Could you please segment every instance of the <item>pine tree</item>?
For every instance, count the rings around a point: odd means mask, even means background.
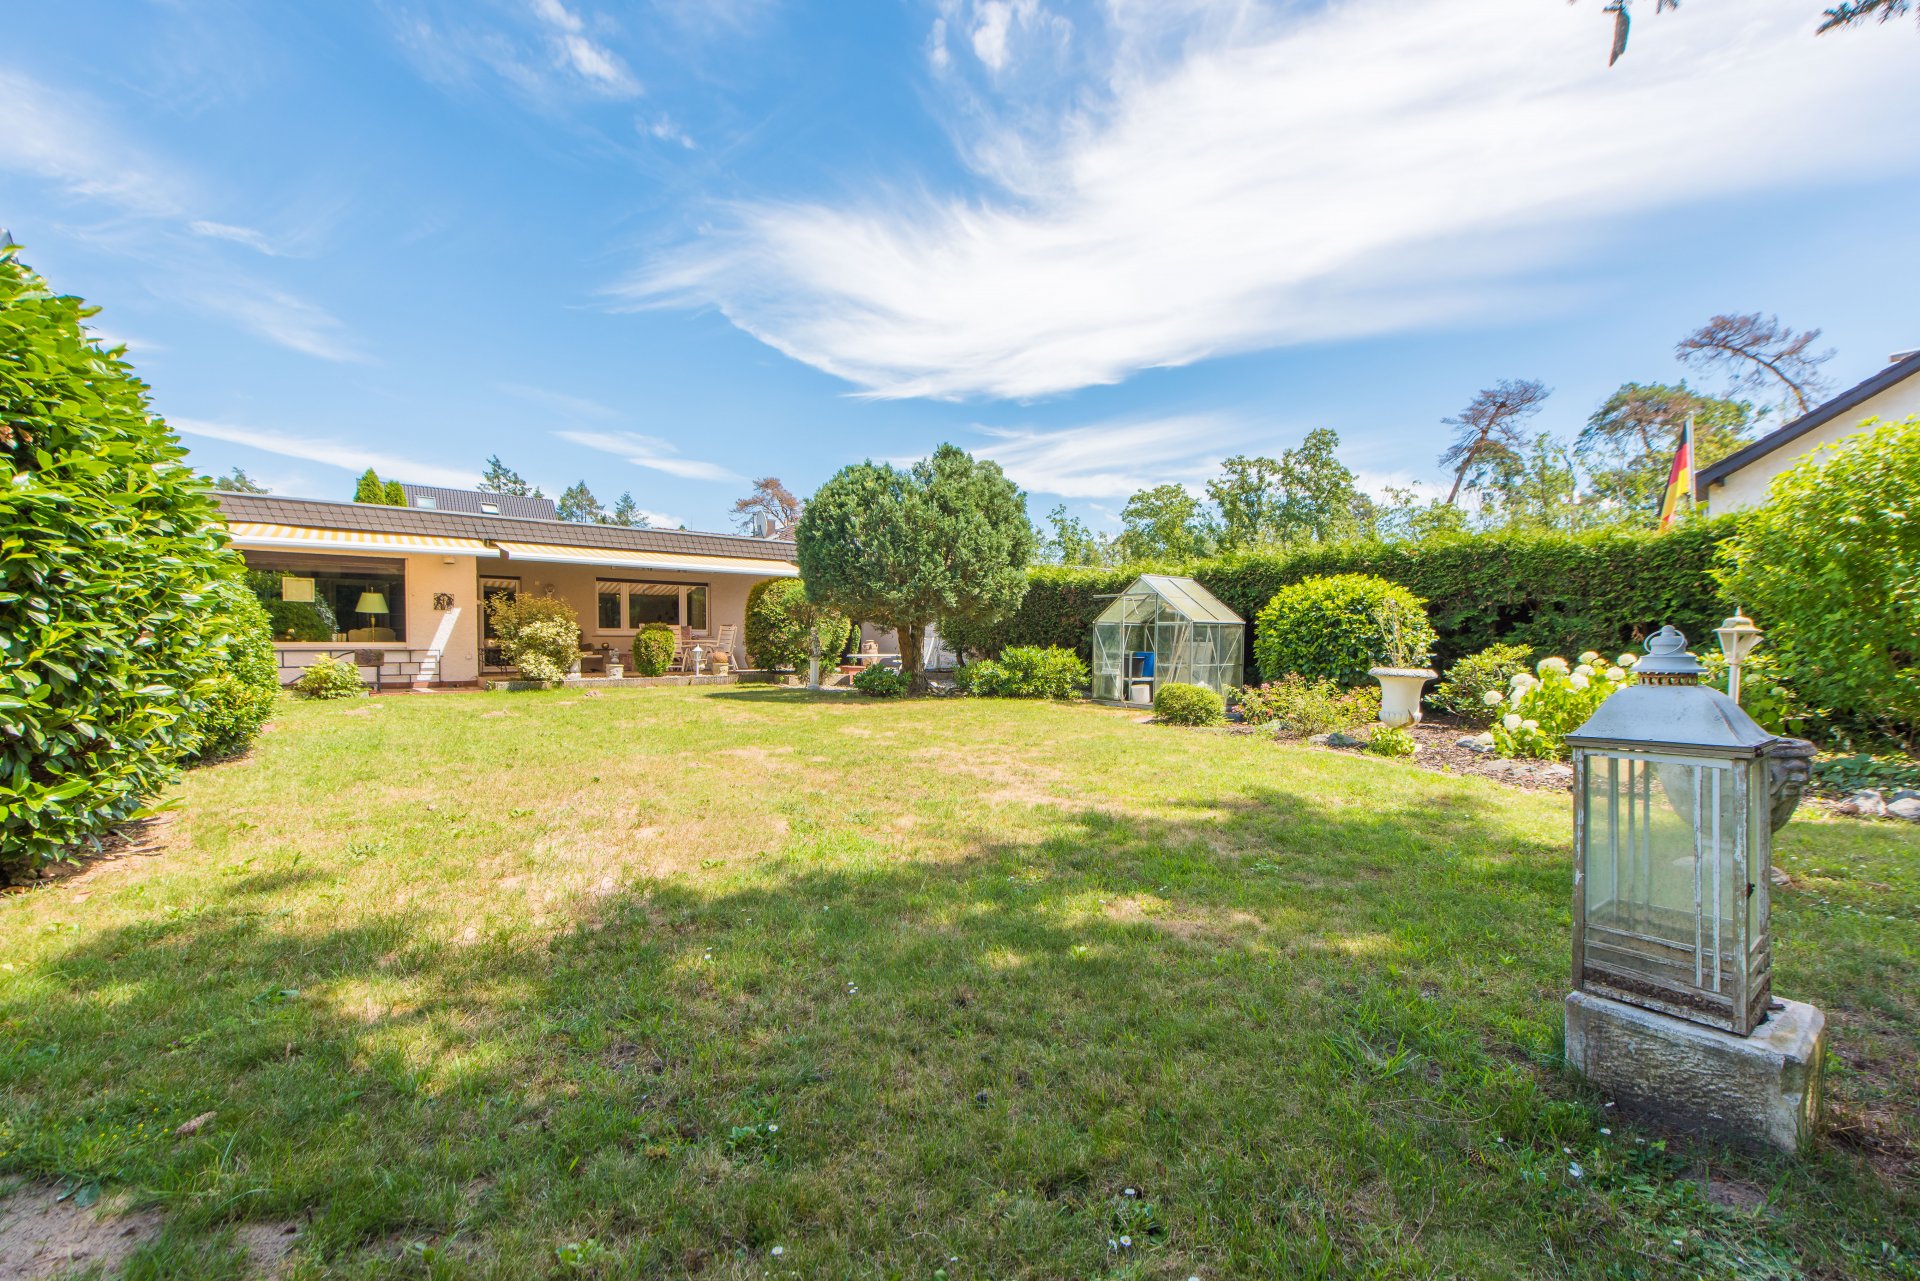
[[[408,505],[406,496],[402,483],[394,480],[384,481],[383,492],[383,501],[388,505],[403,507]]]
[[[557,514],[561,520],[582,523],[606,523],[605,510],[589,489],[584,479],[563,490],[557,505]]]
[[[353,497],[353,502],[386,505],[385,486],[373,468],[368,468],[358,479]]]
[[[488,458],[484,476],[479,486],[480,490],[516,496],[540,496],[539,491],[531,486],[520,474],[506,466],[495,454]]]
[[[650,522],[639,510],[635,501],[630,493],[623,492],[608,515],[603,516],[604,523],[621,526],[637,528],[650,528]]]

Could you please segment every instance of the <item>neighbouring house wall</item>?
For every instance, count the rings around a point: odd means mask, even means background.
[[[1715,515],[1756,507],[1765,501],[1771,481],[1816,449],[1837,442],[1859,431],[1863,422],[1873,417],[1895,422],[1920,413],[1920,377],[1909,377],[1832,421],[1828,422],[1785,444],[1726,477],[1724,481],[1711,487],[1706,496],[1708,510]]]

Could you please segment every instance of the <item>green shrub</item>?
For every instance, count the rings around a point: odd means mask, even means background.
[[[1631,670],[1637,658],[1631,653],[1622,653],[1612,664],[1596,652],[1583,652],[1577,665],[1570,666],[1564,658],[1550,657],[1539,661],[1533,674],[1523,672],[1513,677],[1501,712],[1491,729],[1496,754],[1505,757],[1525,757],[1537,759],[1566,759],[1570,754],[1563,737],[1584,723],[1613,692],[1635,682]]]
[[[95,311],[74,297],[57,296],[8,249],[0,250],[0,727],[0,878],[70,856],[140,810],[201,738],[195,716],[220,656],[212,642],[226,630],[208,588],[239,567],[225,540],[208,486],[184,463],[185,451],[148,405],[145,388],[119,353],[95,347],[81,323]]]
[[[1817,758],[1812,767],[1813,782],[1823,791],[1845,794],[1868,788],[1886,790],[1906,788],[1920,790],[1920,760],[1914,757],[1857,753]]]
[[[1425,601],[1439,639],[1434,654],[1442,668],[1499,642],[1530,645],[1536,653],[1573,653],[1592,644],[1610,652],[1625,648],[1669,622],[1694,637],[1706,637],[1731,607],[1711,572],[1717,548],[1744,517],[1691,521],[1667,533],[1603,531],[1575,535],[1533,530],[1443,534],[1415,542],[1343,542],[1202,560],[1183,565],[1100,567],[1037,566],[1029,570],[1029,591],[1009,617],[990,621],[943,620],[942,634],[952,646],[986,658],[1011,645],[1065,645],[1088,658],[1093,618],[1144,570],[1191,575],[1249,622],[1280,588],[1313,576],[1365,572],[1401,585]],[[1257,654],[1257,626],[1247,652]]]
[[[1206,687],[1174,682],[1161,685],[1155,695],[1153,706],[1156,720],[1166,724],[1189,726],[1211,726],[1221,724],[1224,719],[1224,700],[1220,694]]]
[[[279,690],[279,674],[266,611],[253,592],[237,579],[222,579],[207,594],[216,605],[225,624],[224,634],[209,644],[215,665],[203,702],[195,715],[198,741],[189,758],[196,762],[226,758],[246,751],[272,712]]]
[[[1305,580],[1278,590],[1257,616],[1256,654],[1261,672],[1269,681],[1290,674],[1329,679],[1349,688],[1366,683],[1370,667],[1383,666],[1416,666],[1430,654],[1436,637],[1420,599],[1402,587],[1371,575],[1347,574]]]
[[[1914,744],[1920,737],[1920,565],[1920,416],[1883,424],[1816,452],[1773,480],[1766,503],[1745,514],[1738,534],[1727,543],[1720,577],[1726,591],[1767,631],[1767,643],[1791,687],[1842,723]]]
[[[803,673],[808,669],[812,648],[812,631],[817,625],[822,666],[832,668],[844,648],[854,625],[846,616],[808,601],[802,581],[795,579],[774,579],[759,583],[749,590],[746,606],[745,635],[746,650],[754,666],[763,669],[791,668]]]
[[[1237,695],[1243,721],[1251,725],[1270,725],[1280,733],[1303,736],[1350,730],[1377,718],[1382,694],[1378,686],[1370,685],[1346,689],[1335,682],[1293,674],[1261,686],[1244,688]]]
[[[489,618],[502,651],[526,681],[556,682],[567,674],[579,657],[580,628],[572,608],[552,595],[499,594],[487,601]]]
[[[366,694],[366,687],[359,674],[357,666],[350,660],[322,654],[315,657],[298,678],[287,687],[296,695],[304,699],[327,700],[358,697]]]
[[[1498,706],[1509,690],[1512,677],[1528,670],[1528,661],[1533,651],[1529,645],[1496,644],[1452,664],[1427,701],[1437,709],[1476,726],[1488,726],[1499,715]]]
[[[963,667],[956,672],[956,683],[964,692],[977,697],[1031,698],[1069,698],[1087,682],[1090,675],[1087,665],[1071,650],[1057,647],[1022,647],[1005,649],[999,660],[984,660]]]
[[[1364,749],[1371,754],[1393,758],[1406,758],[1414,756],[1417,750],[1417,743],[1411,731],[1404,727],[1380,724],[1372,728]]]
[[[902,697],[910,690],[911,678],[900,670],[875,663],[867,666],[852,679],[853,687],[866,695],[882,698]]]
[[[632,647],[633,667],[636,675],[644,677],[656,677],[666,673],[678,649],[678,635],[676,629],[664,623],[652,623],[643,626],[635,636]]]

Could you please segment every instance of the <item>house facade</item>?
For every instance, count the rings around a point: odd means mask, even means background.
[[[746,663],[743,645],[746,596],[756,582],[797,576],[794,543],[738,536],[605,526],[464,511],[222,493],[217,496],[232,540],[246,561],[249,582],[269,610],[283,683],[295,679],[317,655],[357,656],[368,676],[385,686],[460,686],[514,673],[492,640],[485,602],[496,594],[550,594],[567,602],[580,622],[584,652],[626,654],[639,627],[656,622],[675,626],[707,652],[728,641],[736,665]]]
[[[1772,480],[1815,450],[1854,434],[1867,419],[1900,420],[1920,413],[1920,350],[1897,353],[1882,371],[1711,466],[1700,469],[1695,483],[1695,498],[1714,514],[1748,509],[1764,503]]]

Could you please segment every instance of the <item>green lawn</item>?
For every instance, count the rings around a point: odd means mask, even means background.
[[[134,1256],[130,1277],[241,1276],[246,1225],[298,1223],[288,1276],[1112,1277],[1919,1276],[1920,835],[1887,822],[1796,821],[1781,842],[1795,885],[1775,895],[1777,991],[1824,1006],[1834,1027],[1830,1089],[1846,1131],[1801,1161],[1745,1155],[1636,1130],[1557,1062],[1570,930],[1567,799],[1240,736],[1145,726],[1120,710],[968,701],[889,703],[769,689],[419,696],[286,707],[250,758],[189,775],[160,856],[119,859],[52,888],[0,901],[0,1170],[120,1195],[165,1214],[166,1232]]]

